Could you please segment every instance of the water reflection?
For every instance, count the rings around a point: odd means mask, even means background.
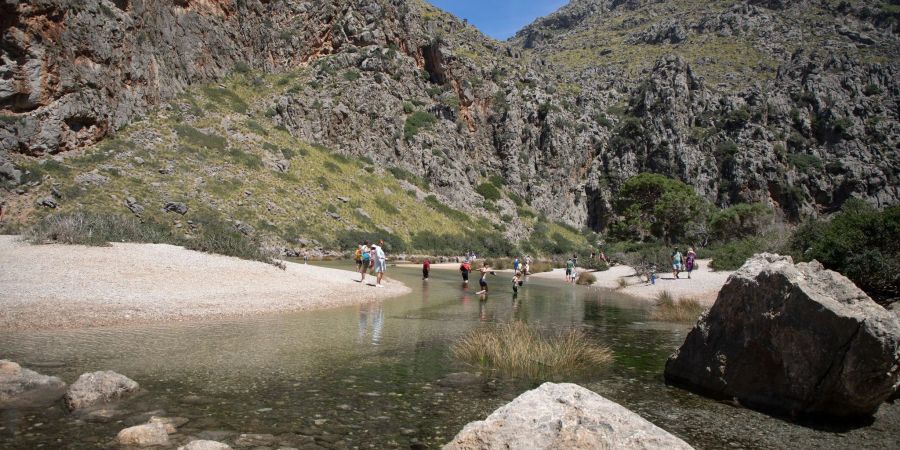
[[[384,323],[384,306],[382,302],[376,302],[359,306],[358,337],[358,343],[365,344],[370,335],[370,342],[373,346],[377,346],[381,343],[381,339]]]

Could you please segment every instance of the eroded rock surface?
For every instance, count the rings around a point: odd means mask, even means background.
[[[574,384],[545,383],[538,388],[524,393],[508,404],[494,411],[486,420],[468,423],[451,442],[444,446],[444,450],[471,449],[560,449],[573,448],[586,449],[619,448],[648,449],[692,449],[687,443],[652,424],[629,410],[589,390]]]
[[[118,400],[136,392],[139,387],[138,383],[125,376],[112,371],[99,371],[82,374],[69,388],[65,396],[66,403],[70,410],[77,410]]]
[[[818,262],[794,264],[790,257],[762,253],[753,257],[731,277],[721,291],[715,304],[688,335],[683,345],[667,361],[665,375],[667,381],[719,398],[736,398],[747,405],[793,414],[840,416],[864,416],[873,414],[894,391],[900,376],[900,323],[896,315],[879,306],[844,276],[823,268]]]

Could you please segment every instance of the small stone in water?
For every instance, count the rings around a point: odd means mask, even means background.
[[[258,411],[256,412],[265,412],[272,411],[272,408],[261,408],[256,410]]]

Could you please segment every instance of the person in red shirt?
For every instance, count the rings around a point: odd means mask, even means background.
[[[422,270],[423,276],[423,278],[426,282],[429,278],[430,266],[430,261],[427,257],[423,262]]]

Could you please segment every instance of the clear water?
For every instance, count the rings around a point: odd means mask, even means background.
[[[118,405],[112,419],[83,417],[66,413],[60,404],[44,409],[0,412],[0,448],[93,448],[109,446],[120,429],[146,420],[149,411],[190,418],[175,437],[176,442],[192,436],[220,437],[230,442],[236,433],[270,433],[287,443],[307,443],[310,448],[437,448],[453,437],[467,422],[480,419],[534,385],[528,382],[485,377],[482,383],[445,388],[436,382],[450,373],[471,370],[450,357],[449,344],[476,327],[518,319],[552,330],[580,328],[615,351],[615,362],[607,369],[571,379],[627,407],[699,448],[900,448],[900,405],[885,404],[872,424],[838,429],[820,424],[804,426],[731,405],[712,401],[663,384],[662,372],[666,358],[683,340],[689,326],[648,321],[648,304],[612,292],[531,279],[514,300],[506,277],[497,277],[485,302],[472,294],[477,284],[464,291],[455,271],[432,270],[432,279],[425,284],[416,269],[393,269],[390,274],[413,288],[411,295],[378,303],[340,309],[201,323],[178,323],[83,330],[0,334],[0,356],[72,383],[82,372],[113,369],[138,381],[145,392]]]

